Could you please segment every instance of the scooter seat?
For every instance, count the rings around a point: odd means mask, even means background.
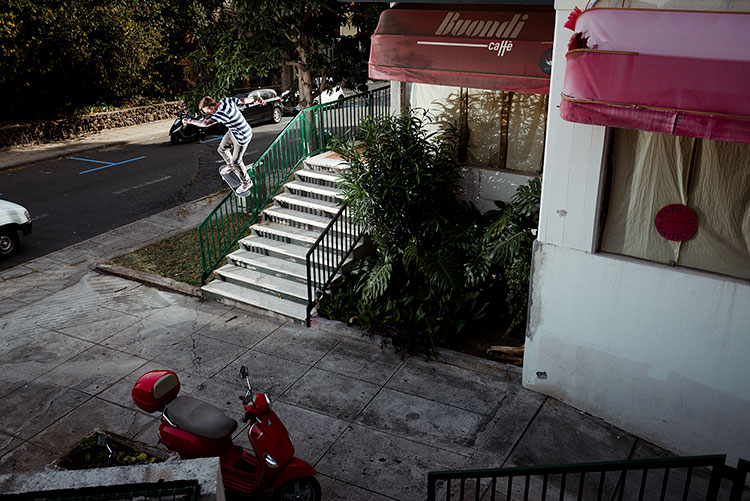
[[[197,436],[212,439],[220,439],[230,436],[238,426],[237,421],[226,416],[223,411],[210,404],[189,396],[178,396],[165,408],[164,413],[167,419],[181,429]]]

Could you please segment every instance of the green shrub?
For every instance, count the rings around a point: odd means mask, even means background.
[[[536,231],[540,184],[537,178],[519,189],[510,204],[498,203],[498,210],[482,215],[472,208],[457,201],[455,192],[460,171],[456,156],[457,136],[453,127],[441,134],[429,134],[424,127],[430,118],[425,114],[412,111],[399,116],[365,120],[356,139],[346,143],[336,143],[335,149],[350,163],[350,169],[344,174],[343,191],[355,217],[366,229],[375,245],[374,255],[358,263],[356,268],[335,290],[320,299],[319,308],[320,315],[360,325],[363,331],[383,336],[399,350],[411,353],[426,353],[433,350],[436,343],[449,342],[459,336],[467,325],[483,315],[489,303],[489,291],[501,282],[506,291],[507,312],[514,326],[525,323],[531,250]]]

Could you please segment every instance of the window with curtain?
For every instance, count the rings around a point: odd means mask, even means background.
[[[457,124],[462,132],[460,159],[469,165],[515,171],[531,174],[541,173],[542,169],[548,100],[548,96],[478,89],[419,84],[413,84],[411,101],[413,108],[426,109],[435,120],[434,128],[449,122]]]
[[[600,247],[602,251],[708,271],[750,280],[750,144],[722,142],[625,129],[613,129],[610,190]],[[655,226],[656,213],[669,203],[687,205],[698,216],[697,232],[690,238],[680,242],[668,240],[660,235]]]

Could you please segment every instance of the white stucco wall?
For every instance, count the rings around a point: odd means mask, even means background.
[[[679,454],[728,453],[730,464],[738,457],[750,458],[750,435],[746,431],[750,407],[750,282],[595,252],[606,129],[561,121],[558,109],[565,65],[564,53],[572,32],[562,27],[576,1],[557,0],[557,20],[538,241],[534,257],[531,301],[524,365],[523,382],[526,387],[557,398]],[[748,10],[748,2],[721,2],[723,9]],[[703,8],[718,8],[719,2],[689,2]],[[648,2],[648,7],[669,6],[666,0]],[[627,7],[646,7],[626,0]]]
[[[554,397],[679,454],[687,455],[727,453],[732,464],[739,457],[750,457],[750,435],[746,432],[750,415],[750,373],[747,369],[750,356],[750,286],[747,282],[615,256],[586,253],[578,250],[541,243],[535,251],[531,307],[524,361],[523,382],[526,387]]]
[[[460,176],[458,198],[472,203],[483,213],[497,208],[495,201],[509,203],[519,187],[527,183],[536,176],[501,170],[475,167],[463,167]]]

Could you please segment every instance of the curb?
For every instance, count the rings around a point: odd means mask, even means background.
[[[99,272],[105,273],[136,281],[147,285],[174,292],[203,299],[203,295],[201,289],[173,279],[120,266],[106,263],[98,263],[95,268]]]

